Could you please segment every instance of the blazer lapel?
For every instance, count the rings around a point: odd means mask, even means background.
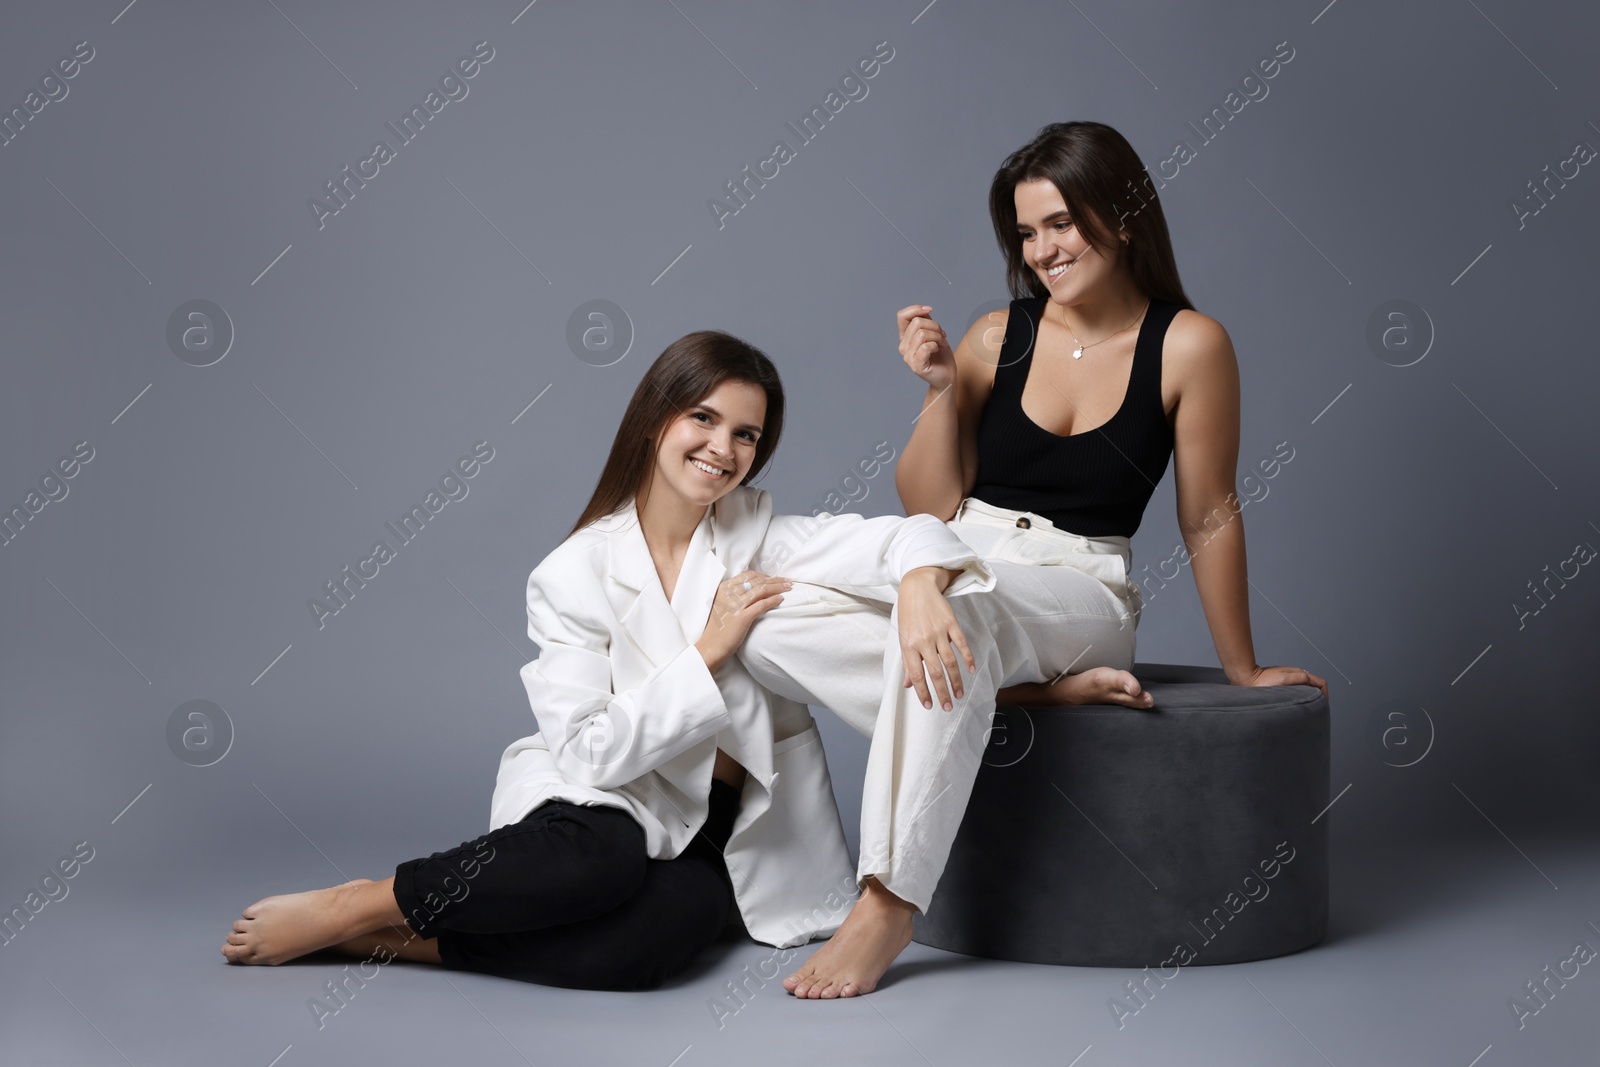
[[[611,602],[622,627],[653,665],[661,666],[679,654],[686,645],[682,628],[666,597],[642,533],[635,506],[631,503],[608,521],[607,544]]]
[[[717,535],[712,514],[709,510],[695,531],[686,552],[670,604],[688,643],[696,642],[703,632],[719,585],[727,575],[726,569],[716,554]]]
[[[623,627],[657,667],[679,654],[685,646],[696,641],[703,631],[719,584],[728,574],[716,551],[718,535],[712,512],[708,512],[690,539],[670,603],[667,599],[639,523],[636,509],[632,503],[614,518],[608,537],[608,574],[621,591],[613,603]]]

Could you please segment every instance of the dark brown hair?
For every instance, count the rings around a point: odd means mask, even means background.
[[[766,393],[766,414],[751,465],[741,484],[747,484],[763,469],[779,443],[784,417],[784,394],[780,376],[770,359],[754,346],[721,331],[697,331],[673,341],[650,366],[639,383],[623,415],[594,493],[574,527],[572,533],[623,508],[632,500],[651,471],[660,434],[669,421],[696,405],[725,381],[743,381],[759,387]]]
[[[1180,281],[1162,208],[1151,178],[1130,143],[1112,127],[1097,122],[1077,121],[1047,125],[1026,145],[1009,155],[994,177],[989,194],[991,216],[996,236],[1007,262],[1007,284],[1013,298],[1047,296],[1048,289],[1024,258],[1013,193],[1018,183],[1041,179],[1050,180],[1060,193],[1073,221],[1090,245],[1102,253],[1118,244],[1121,231],[1129,235],[1123,254],[1135,285],[1150,298],[1193,310]]]

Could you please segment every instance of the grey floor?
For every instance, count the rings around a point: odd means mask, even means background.
[[[1583,944],[1600,949],[1600,851],[1592,840],[1522,838],[1513,845],[1486,827],[1452,840],[1434,840],[1348,823],[1333,825],[1332,927],[1325,943],[1293,956],[1241,965],[1185,968],[1119,1029],[1107,1004],[1133,971],[1025,965],[979,960],[913,945],[876,993],[852,1001],[796,1002],[774,980],[734,1001],[725,986],[736,975],[777,971],[776,950],[742,940],[716,945],[691,974],[659,992],[614,994],[559,990],[400,962],[384,967],[320,1026],[308,1003],[350,961],[323,955],[275,968],[240,968],[224,963],[217,948],[238,909],[262,894],[260,862],[242,846],[203,866],[173,854],[81,872],[68,896],[45,907],[0,953],[0,1062],[7,1064],[215,1064],[280,1065],[379,1063],[638,1065],[874,1063],[879,1064],[1272,1064],[1397,1064],[1451,1067],[1596,1063],[1600,1052],[1600,966],[1585,966],[1519,1026],[1507,1002]],[[324,884],[308,862],[301,888]]]

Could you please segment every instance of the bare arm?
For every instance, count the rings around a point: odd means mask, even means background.
[[[1234,491],[1239,444],[1240,394],[1237,361],[1228,333],[1212,319],[1193,312],[1182,312],[1171,326],[1167,351],[1179,373],[1180,395],[1175,415],[1174,436],[1177,519],[1188,551],[1196,585],[1222,667],[1232,684],[1313,684],[1327,692],[1324,680],[1299,668],[1261,667],[1256,662],[1251,631],[1242,505]]]
[[[953,352],[943,329],[930,317],[932,312],[923,305],[912,305],[897,312],[901,356],[908,366],[928,386],[922,409],[896,470],[896,485],[906,514],[926,513],[948,522],[975,483],[977,466],[977,425],[992,386],[1008,312],[991,313],[976,320]]]

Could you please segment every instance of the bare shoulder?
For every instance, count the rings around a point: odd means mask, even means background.
[[[1001,351],[1008,327],[1010,307],[980,314],[967,328],[966,332],[954,349],[959,378],[965,383],[979,388],[981,395],[986,396],[992,386]]]
[[[1237,374],[1237,363],[1231,339],[1225,328],[1216,320],[1200,312],[1184,309],[1179,311],[1170,324],[1163,345],[1163,360],[1178,383],[1181,392],[1184,386],[1193,382],[1232,377]]]

